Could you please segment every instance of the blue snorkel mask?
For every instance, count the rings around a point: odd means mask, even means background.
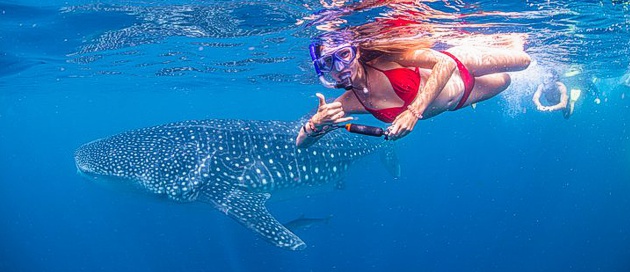
[[[309,47],[309,51],[313,62],[314,68],[321,83],[328,88],[342,88],[346,90],[351,90],[353,87],[350,72],[342,73],[340,76],[340,81],[336,82],[330,82],[325,78],[324,73],[330,72],[334,69],[337,71],[341,71],[347,67],[356,57],[356,48],[353,46],[348,46],[342,47],[330,55],[322,57],[319,50],[320,44],[316,43],[311,43]]]

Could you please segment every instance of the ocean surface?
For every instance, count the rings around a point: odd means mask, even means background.
[[[462,16],[467,23],[485,23],[484,33],[520,32],[529,34],[526,50],[535,61],[528,70],[513,74],[513,85],[501,95],[477,105],[419,122],[412,134],[396,143],[403,176],[393,179],[376,155],[359,161],[347,172],[344,189],[268,204],[269,209],[282,223],[304,217],[327,219],[295,231],[309,245],[303,251],[288,251],[271,245],[209,205],[173,203],[130,192],[111,190],[78,176],[72,153],[83,143],[129,130],[183,120],[227,118],[295,121],[317,105],[316,91],[333,98],[341,93],[320,86],[309,62],[308,44],[318,31],[295,22],[322,8],[320,1],[35,1],[0,1],[0,271],[531,271],[630,271],[630,86],[624,85],[630,73],[630,5],[621,1],[441,1],[426,3],[439,11],[484,16]],[[566,121],[559,112],[537,112],[530,98],[544,71],[551,68],[571,71],[579,67],[579,74],[566,78],[567,87],[583,89],[573,116]],[[348,24],[372,19],[385,9],[381,8],[350,16]],[[361,122],[383,126],[370,116],[359,116]]]

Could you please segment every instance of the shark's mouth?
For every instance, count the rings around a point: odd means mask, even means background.
[[[79,174],[85,175],[93,173],[93,167],[91,167],[91,165],[88,161],[87,157],[88,153],[86,152],[84,147],[87,145],[84,145],[75,152],[75,156],[74,157],[75,161],[75,165]]]
[[[97,180],[107,178],[107,179],[124,177],[125,172],[120,167],[116,167],[116,165],[120,166],[120,161],[117,162],[111,158],[110,146],[105,138],[105,140],[97,140],[83,145],[77,149],[74,155],[75,165],[79,174],[84,177]]]

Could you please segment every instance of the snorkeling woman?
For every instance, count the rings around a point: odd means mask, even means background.
[[[506,72],[520,71],[528,67],[531,60],[528,54],[523,51],[523,39],[515,39],[503,48],[463,46],[456,46],[443,51],[433,50],[425,40],[385,40],[357,39],[351,30],[342,30],[325,34],[309,46],[311,56],[315,70],[324,87],[342,89],[346,91],[331,103],[326,103],[324,96],[318,92],[319,105],[316,113],[304,124],[297,137],[296,142],[297,147],[308,147],[340,123],[352,120],[351,114],[371,114],[376,118],[386,123],[391,123],[386,132],[389,140],[397,140],[409,134],[414,128],[418,120],[425,120],[446,111],[454,111],[470,105],[493,97],[506,89],[510,83],[510,77]]]

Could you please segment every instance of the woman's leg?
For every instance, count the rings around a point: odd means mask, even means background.
[[[457,57],[474,76],[478,77],[495,73],[510,72],[524,70],[529,66],[531,59],[528,54],[521,50],[483,47],[459,46],[447,50]]]
[[[497,73],[495,74],[487,75],[475,78],[475,85],[470,95],[464,105],[464,107],[469,105],[475,103],[489,99],[495,96],[503,91],[507,89],[511,82],[510,76],[506,73]]]

